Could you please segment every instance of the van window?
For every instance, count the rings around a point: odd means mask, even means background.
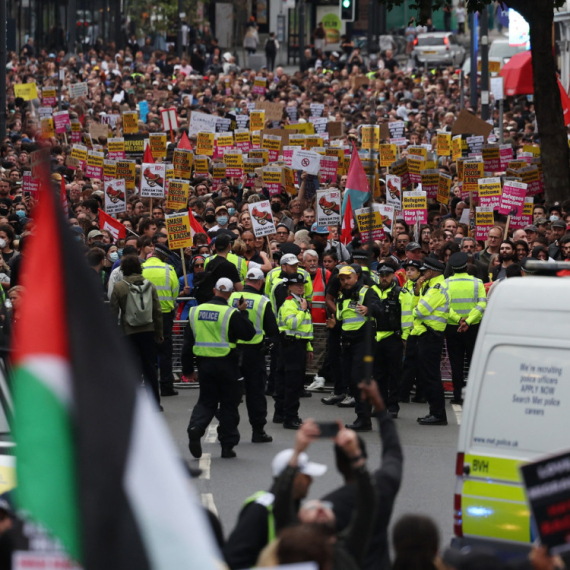
[[[568,449],[568,434],[570,426],[570,351],[562,349],[528,346],[499,345],[492,350],[486,364],[476,408],[471,441],[473,448],[482,448],[482,452],[501,454],[508,450],[510,454],[524,458]]]

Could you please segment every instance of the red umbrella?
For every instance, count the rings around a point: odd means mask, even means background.
[[[525,51],[517,54],[510,59],[501,69],[500,74],[504,79],[504,91],[507,96],[534,94],[532,62],[532,55],[530,51]],[[563,111],[565,126],[570,125],[570,99],[559,79],[557,79]]]

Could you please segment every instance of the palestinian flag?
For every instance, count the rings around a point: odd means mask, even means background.
[[[353,237],[352,235],[352,231],[355,225],[350,196],[347,196],[346,201],[346,206],[342,221],[341,230],[340,241],[345,245],[351,242]]]
[[[342,209],[342,214],[344,215],[348,198],[349,196],[353,211],[362,208],[370,196],[369,182],[354,142],[351,157],[348,173],[346,187]]]
[[[83,253],[68,231],[59,206],[59,198],[52,190],[47,172],[40,178],[41,206],[34,214],[35,230],[27,249],[22,278],[25,290],[14,346],[14,391],[17,488],[14,493],[17,505],[29,518],[42,524],[62,543],[69,555],[87,570],[162,569],[208,570],[216,567],[214,559],[219,557],[202,510],[191,493],[181,460],[156,407],[146,392],[140,388],[140,371],[102,303],[100,281],[85,262]],[[45,260],[50,259],[50,276],[46,279]]]

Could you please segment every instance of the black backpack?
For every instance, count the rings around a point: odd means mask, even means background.
[[[192,295],[196,298],[198,304],[208,303],[214,296],[213,290],[217,280],[215,273],[219,266],[225,262],[230,263],[224,258],[220,256],[216,256],[213,260],[206,265],[203,272],[194,275]]]

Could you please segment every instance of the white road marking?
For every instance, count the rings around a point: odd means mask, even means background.
[[[202,471],[199,477],[201,479],[210,479],[211,454],[205,452],[199,460],[199,469]]]
[[[210,424],[210,425],[207,430],[204,441],[206,443],[216,443],[218,436],[217,430],[218,426],[218,424]]]
[[[218,512],[216,506],[214,502],[213,494],[209,493],[205,493],[201,494],[202,505],[206,508],[208,509],[217,516],[218,516]]]
[[[461,425],[462,419],[462,406],[457,404],[452,404],[452,407],[456,417],[458,426],[459,425]]]

